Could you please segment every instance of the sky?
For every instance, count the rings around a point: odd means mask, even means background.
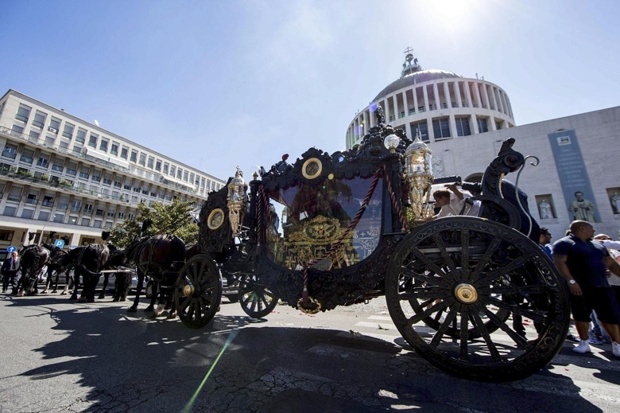
[[[405,49],[411,46],[423,69],[443,69],[471,78],[482,77],[504,89],[510,98],[517,126],[617,106],[620,102],[620,23],[620,2],[613,0],[383,0],[0,0],[0,34],[3,63],[0,67],[0,96],[11,88],[133,141],[224,180],[233,175],[238,165],[248,178],[260,165],[267,169],[288,153],[292,162],[312,146],[330,153],[345,149],[345,132],[351,120],[386,86],[400,76]]]

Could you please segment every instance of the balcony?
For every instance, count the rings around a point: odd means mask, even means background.
[[[127,168],[97,157],[74,151],[71,151],[58,145],[52,145],[48,144],[42,139],[36,139],[24,134],[15,132],[6,127],[0,127],[0,132],[7,134],[39,147],[46,148],[77,158],[106,167],[106,168],[125,173],[129,170]]]

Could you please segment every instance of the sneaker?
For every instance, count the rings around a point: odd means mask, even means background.
[[[620,343],[614,342],[612,344],[612,352],[614,356],[619,357],[620,357]]]
[[[573,335],[574,334],[569,333],[566,338],[567,341],[575,342],[579,343],[580,341],[581,340]]]
[[[590,353],[591,349],[589,344],[587,340],[581,340],[578,345],[573,348],[573,351],[581,354]],[[620,346],[618,349],[619,353],[620,351]]]

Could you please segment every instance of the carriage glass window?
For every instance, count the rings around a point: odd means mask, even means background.
[[[380,181],[372,191],[371,185],[372,179],[357,178],[344,180],[326,178],[320,185],[301,185],[269,194],[270,200],[269,211],[267,215],[267,239],[272,253],[271,257],[278,264],[292,269],[318,262],[326,268],[341,268],[353,265],[368,257],[377,247],[381,228],[381,201],[382,185]],[[369,200],[367,207],[363,210],[362,205],[367,196]],[[355,223],[355,216],[361,212],[361,218]]]

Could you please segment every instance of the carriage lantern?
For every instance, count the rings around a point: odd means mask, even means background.
[[[234,177],[228,185],[228,189],[227,204],[229,212],[229,218],[232,231],[234,236],[239,234],[244,212],[245,212],[247,199],[247,185],[243,178],[243,173],[238,166]]]
[[[415,221],[423,221],[431,215],[430,201],[431,186],[434,180],[431,170],[432,164],[432,152],[428,146],[421,140],[419,129],[415,139],[408,147],[405,152],[405,178],[408,184],[409,194]]]

